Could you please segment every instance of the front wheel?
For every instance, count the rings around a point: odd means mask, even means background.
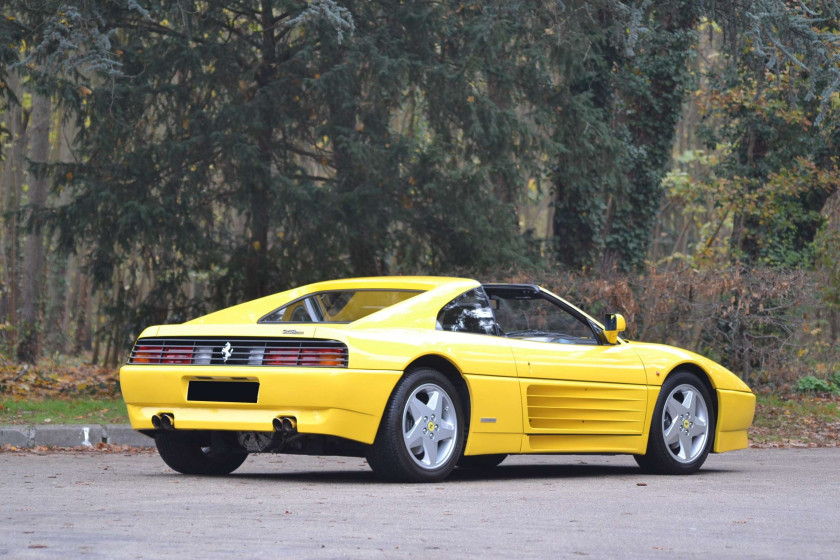
[[[646,471],[664,474],[689,474],[697,471],[705,461],[712,446],[715,424],[715,413],[712,401],[706,386],[693,374],[683,371],[671,374],[663,384],[654,412],[646,455],[635,455],[636,462]]]
[[[188,432],[168,431],[158,431],[155,435],[155,442],[160,456],[167,465],[174,470],[183,474],[200,475],[226,475],[237,469],[247,458],[248,452],[222,451],[214,449],[209,438]]]
[[[368,450],[367,459],[375,474],[381,479],[389,481],[422,482],[435,482],[445,479],[451,472],[461,456],[464,438],[464,417],[462,405],[455,386],[442,374],[431,368],[420,368],[407,373],[397,385],[387,405],[375,440]]]

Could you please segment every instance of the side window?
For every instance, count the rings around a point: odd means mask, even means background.
[[[542,298],[524,299],[500,298],[493,295],[497,308],[495,312],[499,325],[506,336],[513,338],[522,338],[547,342],[574,344],[598,344],[591,328],[588,324],[552,302]]]
[[[442,308],[437,317],[437,330],[460,332],[466,332],[478,334],[498,334],[498,328],[488,298],[482,288],[476,288],[459,296]]]

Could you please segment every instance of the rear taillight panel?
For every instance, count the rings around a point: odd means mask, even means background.
[[[309,339],[249,339],[212,337],[197,339],[175,338],[142,338],[137,341],[128,360],[128,364],[183,365],[233,365],[287,367],[321,367],[346,368],[348,363],[348,351],[346,345],[338,341]]]

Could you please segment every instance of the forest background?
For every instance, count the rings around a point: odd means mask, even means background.
[[[768,0],[418,1],[381,0],[0,0],[0,176],[2,199],[0,274],[0,357],[17,380],[26,363],[74,357],[115,370],[144,326],[185,320],[209,311],[302,284],[328,278],[386,274],[451,274],[542,283],[597,316],[609,310],[626,314],[629,338],[675,343],[717,359],[755,386],[803,385],[827,391],[840,389],[840,169],[840,2]]]

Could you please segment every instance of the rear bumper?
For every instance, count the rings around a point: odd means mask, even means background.
[[[120,370],[120,383],[132,427],[137,430],[152,430],[152,415],[166,412],[173,415],[175,429],[196,430],[273,431],[272,420],[279,416],[292,416],[297,418],[297,432],[337,436],[369,444],[374,440],[385,405],[402,371],[360,370],[342,368],[250,367],[127,365]],[[233,378],[259,382],[257,403],[187,401],[189,382],[198,378],[205,380],[229,380]]]
[[[739,449],[748,448],[748,430],[754,417],[756,397],[753,393],[725,390],[717,390],[718,412],[717,425],[713,451],[717,453]]]

